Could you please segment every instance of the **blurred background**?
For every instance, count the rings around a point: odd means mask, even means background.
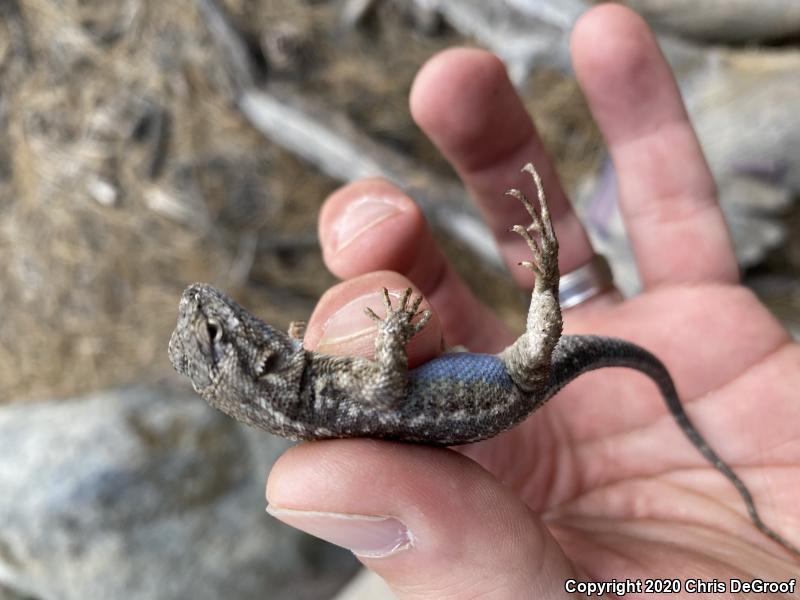
[[[308,317],[318,297],[335,281],[322,264],[316,233],[316,216],[324,198],[345,181],[382,174],[417,198],[450,257],[479,295],[513,327],[522,329],[527,300],[499,265],[493,243],[450,169],[411,121],[406,97],[417,69],[435,52],[458,44],[489,48],[504,60],[598,249],[609,257],[620,289],[635,294],[639,284],[616,207],[615,174],[571,72],[567,43],[571,25],[592,2],[578,0],[0,0],[0,600],[71,598],[332,598],[357,571],[357,562],[347,553],[287,528],[265,515],[263,489],[268,468],[288,443],[247,429],[212,411],[173,373],[165,354],[181,291],[191,281],[211,281],[277,327]],[[628,0],[652,25],[675,72],[718,185],[747,283],[795,336],[800,337],[800,72],[800,4],[793,0]]]

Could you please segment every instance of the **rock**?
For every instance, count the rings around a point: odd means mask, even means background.
[[[345,552],[286,527],[265,514],[264,489],[266,470],[287,444],[274,437],[245,432],[239,425],[209,408],[193,394],[156,386],[108,391],[66,401],[6,406],[0,412],[0,598],[33,597],[39,599],[136,598],[179,599],[312,599],[330,597],[355,570],[355,560]]]
[[[709,52],[705,64],[683,79],[681,87],[688,110],[711,169],[720,184],[724,202],[725,180],[748,178],[796,193],[800,192],[800,119],[795,108],[800,101],[800,51],[790,49],[765,51]],[[739,187],[742,182],[736,181],[731,185]]]
[[[773,40],[796,36],[800,31],[800,5],[794,0],[761,0],[757,3],[750,0],[624,0],[625,4],[637,11],[656,29],[669,31],[687,37],[705,41],[727,42],[738,43],[759,40]]]

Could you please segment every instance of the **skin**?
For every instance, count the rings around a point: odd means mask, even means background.
[[[797,573],[799,560],[752,527],[737,493],[682,437],[652,385],[638,374],[604,370],[581,377],[515,430],[496,438],[455,451],[364,440],[338,440],[297,445],[276,463],[268,480],[267,497],[273,509],[395,516],[414,534],[414,546],[386,557],[360,559],[385,579],[400,599],[563,597],[566,578],[593,580],[658,577],[786,580]],[[628,339],[656,353],[670,369],[688,411],[710,443],[747,483],[766,522],[796,544],[800,544],[800,404],[800,348],[751,293],[741,286],[729,236],[716,200],[714,185],[669,70],[648,28],[636,15],[619,5],[602,5],[582,16],[572,35],[572,56],[578,79],[612,154],[619,180],[621,205],[645,288],[641,295],[623,302],[615,291],[565,312],[565,332],[609,335]],[[440,353],[442,339],[483,352],[497,352],[517,337],[468,291],[443,256],[414,202],[385,181],[369,180],[348,185],[328,199],[319,220],[326,265],[344,281],[324,295],[310,320],[304,345],[331,353],[369,355],[373,333],[365,316],[352,316],[351,337],[330,334],[332,320],[348,302],[380,308],[379,289],[401,290],[410,285],[422,293],[436,316],[426,328],[436,333],[412,341],[408,348],[411,364],[420,364]],[[411,92],[412,117],[453,165],[484,213],[519,284],[529,290],[529,272],[514,265],[528,256],[524,242],[506,228],[527,221],[518,203],[502,196],[507,187],[529,188],[519,166],[531,160],[543,176],[561,247],[560,267],[563,274],[585,263],[593,251],[568,203],[535,130],[497,59],[478,49],[453,49],[435,56],[421,69]],[[350,206],[378,196],[390,199],[400,210],[341,247],[336,229]],[[284,521],[313,532],[302,520],[283,516]]]

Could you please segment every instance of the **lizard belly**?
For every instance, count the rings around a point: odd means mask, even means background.
[[[460,444],[487,438],[514,425],[527,415],[529,403],[524,394],[514,383],[500,358],[495,355],[464,353],[448,353],[440,356],[410,371],[406,399],[400,408],[400,428],[404,431],[401,439],[446,445]]]
[[[317,378],[329,382],[315,391],[304,405],[307,415],[295,420],[301,424],[312,421],[318,426],[312,431],[302,431],[291,435],[308,439],[331,437],[369,437],[438,445],[457,445],[489,438],[513,426],[526,417],[535,405],[530,396],[515,385],[502,360],[496,355],[461,353],[449,353],[440,356],[408,372],[406,395],[389,404],[371,403],[359,397],[358,391],[329,385],[330,379]],[[282,435],[290,435],[285,426]]]

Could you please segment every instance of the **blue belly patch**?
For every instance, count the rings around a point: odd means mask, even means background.
[[[412,383],[423,383],[435,382],[449,383],[460,381],[469,384],[480,383],[492,385],[505,389],[513,388],[513,382],[508,374],[502,361],[496,355],[482,354],[476,354],[461,352],[444,354],[410,371],[409,378]]]

